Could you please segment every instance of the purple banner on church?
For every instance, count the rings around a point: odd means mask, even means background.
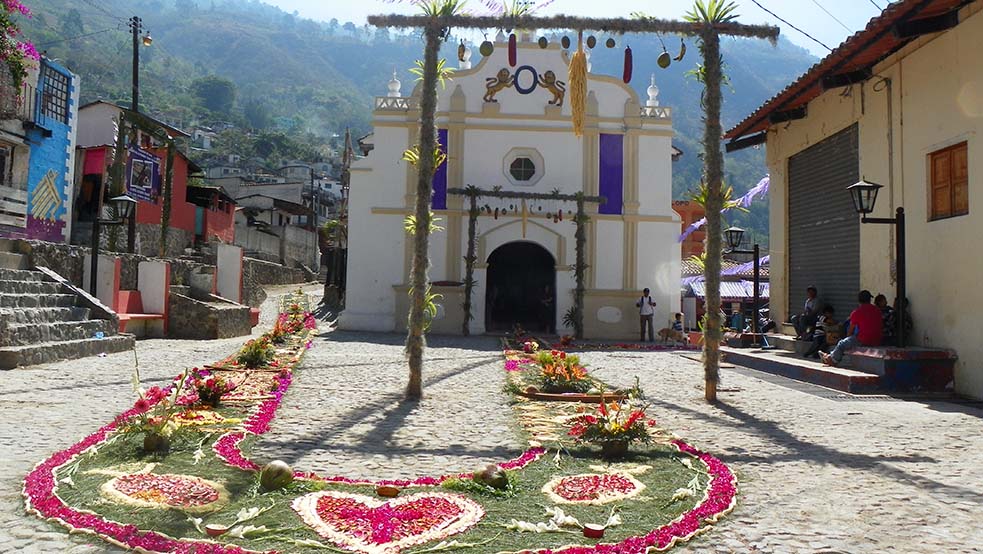
[[[446,209],[447,205],[448,171],[448,164],[446,159],[435,171],[433,179],[433,186],[432,209],[437,210]],[[447,129],[438,129],[438,140],[441,150],[448,155],[448,133]]]
[[[599,149],[600,158],[599,165],[599,195],[606,198],[606,202],[599,207],[599,214],[622,215],[623,199],[624,161],[624,151],[623,146],[624,136],[616,134],[601,134]]]

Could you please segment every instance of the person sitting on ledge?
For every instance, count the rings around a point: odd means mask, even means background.
[[[811,326],[813,326],[819,314],[820,306],[819,302],[817,298],[818,292],[816,286],[810,286],[806,288],[807,296],[803,308],[803,312],[792,316],[790,320],[796,331],[796,338],[799,340],[806,340],[809,338],[808,331]]]
[[[838,365],[846,351],[861,346],[877,346],[881,344],[883,325],[881,311],[871,303],[872,297],[870,291],[864,290],[858,294],[858,306],[850,315],[850,321],[846,337],[839,341],[831,353],[820,353],[823,363],[830,366]]]
[[[836,323],[833,319],[834,310],[833,306],[826,304],[823,309],[821,316],[817,319],[812,336],[813,343],[809,350],[804,354],[805,357],[819,359],[820,357],[820,352],[827,352],[827,326],[831,330],[835,328]]]

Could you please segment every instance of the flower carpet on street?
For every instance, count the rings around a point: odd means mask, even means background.
[[[138,372],[134,374],[135,405],[89,436],[39,463],[24,479],[23,493],[27,510],[77,533],[89,533],[118,546],[139,551],[224,554],[252,552],[350,552],[368,554],[418,554],[447,551],[487,554],[515,552],[586,554],[634,554],[667,549],[704,531],[735,506],[737,490],[733,472],[717,459],[657,427],[639,386],[616,392],[591,376],[586,361],[557,347],[505,349],[502,374],[507,392],[526,384],[557,392],[600,393],[601,402],[550,402],[512,395],[518,431],[530,446],[484,468],[460,468],[460,472],[403,479],[354,479],[344,475],[319,474],[275,460],[251,458],[250,451],[261,434],[276,433],[276,414],[293,381],[305,378],[301,362],[317,331],[306,297],[298,293],[284,298],[275,328],[214,365],[182,371],[168,386],[142,389]]]

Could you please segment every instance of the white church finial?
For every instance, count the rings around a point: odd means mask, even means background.
[[[394,66],[392,78],[388,84],[388,92],[387,96],[396,98],[401,97],[401,83],[397,77],[397,72],[395,66]]]
[[[653,73],[651,77],[650,85],[647,90],[648,95],[648,99],[646,102],[646,107],[657,107],[661,104],[658,99],[659,91],[659,87],[655,83],[655,74]]]
[[[471,58],[473,53],[469,45],[465,45],[463,52],[462,59],[459,63],[459,69],[463,70],[467,70],[472,68]]]

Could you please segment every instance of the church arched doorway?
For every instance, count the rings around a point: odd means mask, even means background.
[[[486,321],[486,331],[510,331],[517,323],[527,331],[553,333],[556,327],[556,261],[548,250],[532,242],[512,242],[501,246],[493,251],[488,260],[485,307]]]

